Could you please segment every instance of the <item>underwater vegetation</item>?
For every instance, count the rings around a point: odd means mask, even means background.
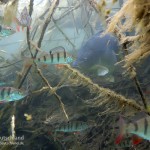
[[[0,44],[0,125],[0,150],[12,150],[10,149],[22,150],[28,149],[59,150],[149,150],[150,131],[150,98],[149,94],[150,86],[150,69],[149,65],[150,47],[149,39],[150,35],[150,4],[149,0],[128,0],[124,1],[116,0],[63,0],[65,1],[55,0],[51,1],[47,0],[40,1],[32,0],[25,2],[22,0],[11,0],[7,2],[1,1],[0,8],[0,33],[1,37]],[[13,44],[9,42],[16,40]],[[12,52],[14,46],[16,50]],[[9,60],[6,56],[10,55]]]

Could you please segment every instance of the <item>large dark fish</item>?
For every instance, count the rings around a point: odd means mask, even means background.
[[[114,68],[114,65],[117,61],[116,52],[118,52],[119,48],[119,44],[117,39],[114,35],[110,34],[106,33],[108,34],[103,35],[102,32],[98,32],[98,33],[92,36],[81,48],[78,52],[77,58],[75,62],[73,62],[72,66],[81,68],[82,70],[88,72],[96,70],[97,75],[100,76],[104,76],[105,74],[113,72]]]

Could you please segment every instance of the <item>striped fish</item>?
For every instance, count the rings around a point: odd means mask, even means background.
[[[26,96],[25,92],[22,91],[18,89],[16,89],[12,87],[0,87],[0,102],[3,103],[9,102],[12,101],[16,101],[21,99],[25,97]]]
[[[150,140],[150,117],[148,116],[149,117],[145,117],[134,122],[131,122],[127,124],[123,119],[123,118],[120,117],[120,134],[116,139],[115,143],[118,144],[122,141],[124,135],[128,133],[130,133],[134,135],[134,138],[132,139],[133,141],[133,145],[136,145],[140,143],[141,141],[141,139]]]
[[[67,53],[63,47],[59,46],[60,47],[57,47],[49,51],[49,53],[42,54],[41,56],[36,58],[35,60],[37,63],[40,62],[46,64],[68,64],[72,62],[73,62],[73,60],[72,56]]]
[[[63,124],[62,123],[59,127],[54,130],[57,132],[78,132],[83,131],[89,128],[89,126],[86,122],[78,121],[73,121],[75,122],[70,122]]]

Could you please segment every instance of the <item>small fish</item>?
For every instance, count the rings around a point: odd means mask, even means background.
[[[22,91],[18,89],[11,87],[0,87],[0,102],[2,103],[6,103],[7,102],[20,100],[26,96],[25,92]]]
[[[11,35],[15,33],[15,30],[10,27],[2,27],[0,24],[0,38],[6,37]]]
[[[24,116],[25,116],[27,121],[33,120],[32,119],[32,115],[26,114],[25,112]]]
[[[89,128],[90,127],[86,122],[78,121],[73,121],[75,122],[70,122],[63,124],[61,124],[57,129],[56,127],[55,132],[78,132],[83,131]]]
[[[42,55],[41,56],[36,58],[35,60],[37,63],[40,62],[46,64],[67,64],[73,62],[73,60],[72,56],[67,53],[63,47],[59,46],[60,47],[56,47],[55,50],[50,50],[49,53],[44,53],[46,54]]]
[[[29,14],[27,10],[26,6],[25,6],[20,15],[20,19],[15,18],[15,22],[16,22],[18,26],[17,27],[17,31],[20,31],[20,26],[22,26],[22,30],[24,30],[24,27],[28,27],[30,30],[30,27],[32,19]]]
[[[150,116],[146,117],[136,120],[138,121],[127,123],[129,124],[125,123],[125,122],[121,116],[120,118],[120,122],[119,120],[120,126],[120,133],[118,137],[116,139],[115,144],[119,144],[122,140],[124,135],[128,133],[130,133],[134,135],[132,141],[134,146],[135,145],[139,144],[142,140],[142,139],[149,140],[150,140],[150,117],[148,117]]]
[[[49,53],[46,52],[40,49],[34,42],[30,40],[31,45],[36,48],[36,51],[37,49],[40,56],[35,58],[36,63],[37,63],[41,62],[39,63],[49,64],[53,64],[57,65],[64,64],[69,64],[73,62],[73,58],[70,54],[66,52],[65,48],[61,46],[56,47],[50,50]]]

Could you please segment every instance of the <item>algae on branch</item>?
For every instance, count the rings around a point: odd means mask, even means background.
[[[138,63],[140,61],[138,60],[144,59],[149,56],[150,56],[150,15],[150,5],[149,0],[128,0],[123,6],[120,11],[117,12],[111,20],[110,24],[108,26],[107,32],[114,32],[116,27],[117,26],[118,26],[120,31],[124,32],[129,31],[135,31],[135,36],[138,36],[138,42],[136,39],[132,38],[132,43],[130,47],[132,50],[132,52],[125,57],[125,67],[128,68],[134,63]],[[122,41],[126,41],[128,39],[124,38],[120,40]],[[125,21],[122,23],[120,23],[122,19],[123,20]]]

